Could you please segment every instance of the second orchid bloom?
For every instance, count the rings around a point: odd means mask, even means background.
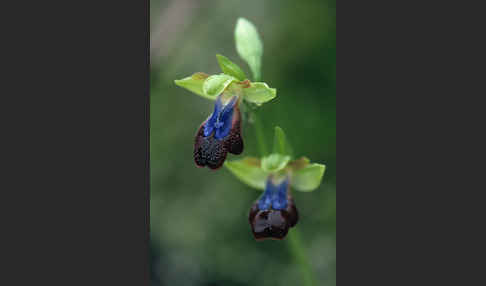
[[[256,202],[252,205],[249,215],[249,222],[254,236],[256,240],[272,239],[281,240],[287,235],[289,228],[295,226],[298,221],[298,212],[292,196],[290,194],[290,186],[288,176],[279,182],[275,182],[276,179],[272,176],[269,176],[266,183],[265,191]]]

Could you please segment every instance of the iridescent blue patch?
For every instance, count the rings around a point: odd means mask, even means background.
[[[258,210],[268,210],[272,209],[277,210],[282,210],[287,208],[288,204],[287,194],[289,181],[287,177],[279,184],[275,185],[271,178],[267,179],[265,190],[258,201]]]
[[[215,105],[213,113],[207,121],[204,127],[204,136],[207,137],[211,135],[214,131],[214,138],[220,140],[221,140],[229,135],[231,130],[234,108],[237,101],[237,97],[233,96],[229,102],[224,106],[223,105],[221,100],[221,96],[218,96]]]

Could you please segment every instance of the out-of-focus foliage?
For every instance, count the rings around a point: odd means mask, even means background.
[[[262,81],[277,89],[279,95],[259,108],[268,148],[272,147],[275,126],[281,126],[293,148],[295,159],[305,155],[313,161],[327,165],[323,182],[313,193],[292,191],[300,213],[300,220],[297,228],[319,285],[335,285],[336,139],[336,110],[335,65],[336,61],[335,1],[292,1],[288,0],[212,1],[178,0],[174,1],[151,1],[151,177],[151,195],[150,208],[152,285],[301,285],[300,267],[288,247],[288,241],[274,241],[254,242],[247,216],[251,205],[261,193],[239,181],[225,168],[215,171],[196,168],[192,156],[195,133],[200,123],[208,117],[214,107],[212,101],[196,96],[174,84],[174,79],[181,79],[198,71],[213,74],[222,73],[215,54],[222,54],[240,67],[248,77],[252,71],[236,51],[233,31],[238,17],[245,17],[257,25],[265,50],[262,59]],[[243,131],[245,150],[241,157],[229,156],[229,161],[248,156],[259,156],[253,127],[245,124]]]
[[[246,61],[252,72],[254,80],[260,80],[261,74],[261,60],[263,52],[263,45],[261,41],[260,37],[256,28],[251,22],[244,18],[239,18],[236,23],[235,34],[236,49],[241,58]]]

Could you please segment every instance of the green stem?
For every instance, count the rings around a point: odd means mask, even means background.
[[[303,285],[309,286],[313,286],[317,285],[311,265],[305,253],[305,249],[302,243],[299,230],[296,228],[292,228],[288,234],[287,241],[291,252],[294,257],[295,261],[299,266],[303,279]]]
[[[313,286],[317,285],[313,271],[310,263],[306,255],[305,247],[303,245],[300,237],[300,233],[298,229],[294,227],[289,232],[286,239],[290,250],[294,258],[296,263],[299,265],[302,276],[303,281],[302,285],[309,286]],[[255,110],[251,110],[253,120],[257,142],[258,147],[261,157],[268,155],[267,151],[263,129],[262,123],[260,119]],[[259,81],[261,76],[259,72],[254,75],[254,81]]]
[[[313,286],[317,285],[311,265],[306,255],[305,247],[303,245],[301,241],[300,234],[298,228],[294,228],[290,229],[286,239],[291,253],[299,267],[301,272],[304,286]],[[265,142],[261,119],[257,115],[255,110],[253,110],[251,115],[252,115],[254,125],[258,148],[260,153],[262,157],[268,155]]]
[[[267,155],[267,148],[265,143],[265,139],[263,129],[262,123],[259,117],[256,112],[257,111],[253,111],[252,114],[253,121],[254,123],[255,133],[257,141],[259,152],[262,157]]]
[[[259,151],[261,157],[268,155],[267,150],[266,143],[263,130],[263,126],[261,121],[258,115],[256,110],[252,110],[252,114],[255,130],[255,134],[257,139],[257,143]],[[253,81],[259,81],[261,77],[260,65],[257,66],[259,67],[255,69],[257,70],[252,70],[253,74]]]

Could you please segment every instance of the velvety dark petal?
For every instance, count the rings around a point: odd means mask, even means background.
[[[287,235],[289,227],[288,218],[282,214],[282,211],[272,210],[266,210],[262,211],[258,211],[250,222],[253,234],[256,240],[270,239],[274,239],[281,240]]]
[[[255,202],[252,206],[250,210],[249,217],[249,221],[250,225],[251,225],[254,218],[259,211],[258,204],[258,202]]]
[[[225,142],[216,139],[211,135],[205,138],[203,128],[205,124],[204,122],[198,130],[195,140],[194,153],[194,160],[197,166],[202,167],[207,166],[212,169],[217,169],[222,166],[227,155],[227,150]]]
[[[232,125],[228,138],[225,139],[226,145],[227,143],[227,148],[230,153],[237,155],[241,154],[243,152],[244,146],[241,134],[241,116],[240,111],[238,106],[235,106],[233,114],[232,123]]]
[[[243,150],[243,142],[241,138],[241,116],[238,107],[238,96],[232,97],[228,103],[223,106],[220,94],[216,100],[213,113],[200,127],[196,135],[194,151],[194,159],[197,166],[202,167],[207,166],[212,169],[217,169],[222,166],[227,155],[228,151],[234,154],[240,154]]]
[[[298,221],[299,217],[297,208],[293,199],[290,194],[287,196],[288,204],[284,214],[286,216],[290,227],[292,227],[296,225]]]
[[[256,240],[273,239],[283,239],[287,234],[289,229],[297,224],[299,217],[297,209],[294,201],[290,194],[287,195],[287,205],[286,209],[278,210],[273,209],[273,205],[270,209],[264,209],[260,208],[262,203],[262,197],[265,202],[265,193],[253,204],[248,217],[252,232]],[[266,190],[272,190],[273,184],[270,188],[266,188]]]

